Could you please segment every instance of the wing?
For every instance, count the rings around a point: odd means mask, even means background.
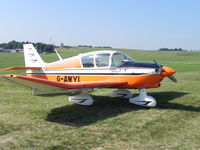
[[[11,83],[21,86],[31,89],[32,89],[37,92],[34,94],[37,95],[36,93],[48,94],[46,93],[58,93],[66,91],[66,89],[72,90],[77,89],[86,88],[105,87],[107,87],[118,86],[123,85],[128,83],[126,81],[110,79],[111,80],[97,81],[80,82],[64,83],[58,82],[45,79],[38,78],[32,77],[28,77],[16,75],[5,75],[0,77],[1,80]]]
[[[39,70],[43,68],[41,67],[23,67],[19,66],[16,66],[12,67],[0,70],[1,71],[14,70]]]

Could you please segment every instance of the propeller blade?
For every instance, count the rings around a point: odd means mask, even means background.
[[[162,68],[162,66],[155,60],[152,61],[156,64],[158,68]]]
[[[172,75],[167,77],[174,82],[176,82],[177,84],[177,82],[176,78]]]

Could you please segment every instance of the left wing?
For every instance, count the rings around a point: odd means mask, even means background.
[[[119,86],[122,85],[127,84],[127,82],[122,80],[118,80],[112,79],[100,81],[95,81],[79,82],[65,83],[38,78],[32,77],[28,77],[16,75],[5,75],[0,77],[1,80],[8,82],[31,89],[39,91],[44,91],[52,93],[52,91],[58,92],[59,91],[64,91],[67,89],[77,89],[86,88],[105,87]]]

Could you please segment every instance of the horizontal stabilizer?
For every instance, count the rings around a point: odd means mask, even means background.
[[[39,70],[43,68],[41,67],[25,67],[21,66],[23,67],[19,66],[13,66],[15,67],[11,67],[4,69],[0,70],[1,71],[14,70]]]

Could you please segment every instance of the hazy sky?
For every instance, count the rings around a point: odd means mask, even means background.
[[[156,49],[164,47],[172,48],[195,49],[200,49],[200,0],[0,0],[0,43],[13,40],[22,41],[43,42],[50,43],[50,37],[52,42],[53,43],[59,45],[62,41],[66,45],[79,45],[83,44],[97,46],[110,46],[118,48],[147,49]]]

